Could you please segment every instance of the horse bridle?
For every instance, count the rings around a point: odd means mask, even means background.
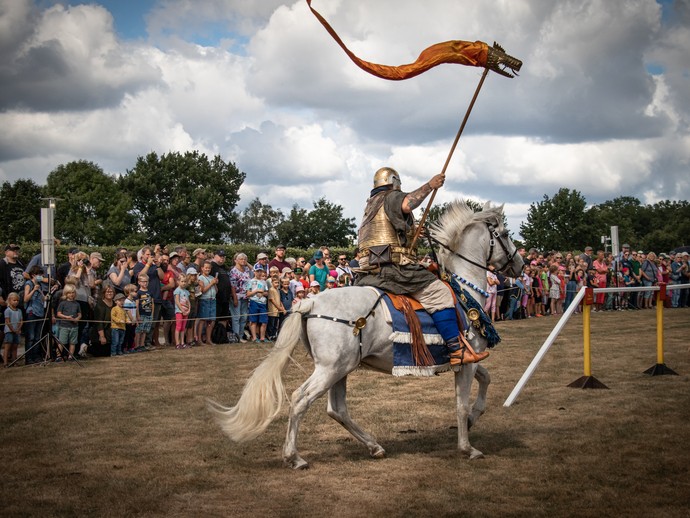
[[[490,235],[489,247],[489,254],[486,261],[486,265],[483,265],[471,259],[466,257],[435,238],[428,234],[429,239],[442,247],[451,253],[467,262],[485,270],[490,272],[489,266],[497,240],[506,256],[506,263],[496,270],[504,274],[504,271],[512,261],[517,252],[517,247],[511,254],[500,232],[491,223],[486,223],[487,229]]]

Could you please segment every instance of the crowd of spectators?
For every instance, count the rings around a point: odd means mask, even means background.
[[[293,305],[305,297],[313,297],[326,290],[350,286],[355,283],[354,269],[358,268],[358,256],[351,258],[342,253],[333,258],[327,245],[321,247],[310,257],[286,257],[286,246],[278,245],[272,253],[260,252],[251,262],[245,253],[238,253],[228,262],[224,250],[195,249],[190,253],[183,245],[172,249],[145,246],[138,250],[118,249],[110,263],[99,252],[87,253],[71,247],[66,263],[49,267],[41,264],[41,254],[36,254],[26,266],[19,260],[20,247],[9,243],[0,262],[0,303],[5,325],[0,328],[5,366],[16,360],[20,335],[24,337],[26,365],[52,359],[59,361],[88,356],[118,356],[163,347],[182,349],[204,345],[273,341]],[[519,249],[525,264],[521,276],[512,279],[492,270],[488,271],[486,310],[494,321],[557,315],[568,309],[580,287],[648,287],[659,283],[690,284],[689,253],[661,253],[634,251],[625,243],[617,256],[587,246],[582,254],[554,252],[543,254],[534,249]],[[651,291],[629,291],[596,295],[594,312],[651,309],[657,302]],[[675,308],[688,306],[689,289],[673,290],[665,305]]]
[[[519,249],[525,263],[522,274],[516,278],[509,278],[493,271],[487,272],[488,296],[484,310],[495,320],[507,320],[558,315],[568,309],[578,291],[584,286],[595,288],[621,288],[650,287],[662,283],[669,285],[690,284],[690,254],[683,252],[656,253],[652,251],[635,251],[627,244],[623,244],[618,255],[598,249],[595,256],[592,246],[586,246],[582,254],[556,252],[540,253],[535,249]],[[626,290],[612,293],[596,293],[593,312],[652,309],[656,304],[656,298],[653,291]],[[670,308],[688,307],[690,289],[671,289],[664,305]],[[580,307],[574,311],[581,311]]]
[[[4,365],[15,361],[20,336],[24,336],[26,365],[51,359],[62,361],[90,356],[117,356],[166,347],[179,349],[221,343],[267,342],[275,340],[280,326],[294,304],[302,298],[314,296],[321,291],[351,285],[353,281],[350,259],[343,253],[332,259],[329,247],[323,246],[311,257],[286,257],[286,246],[277,245],[272,258],[265,252],[260,252],[251,263],[245,253],[238,253],[228,262],[223,248],[212,252],[199,247],[190,253],[183,245],[172,249],[145,246],[138,250],[117,249],[111,262],[105,260],[99,252],[86,253],[76,248],[69,249],[67,262],[56,266],[41,265],[41,253],[34,256],[26,267],[20,260],[20,246],[12,244],[5,246],[5,257],[0,260],[0,310],[11,318],[0,330]]]

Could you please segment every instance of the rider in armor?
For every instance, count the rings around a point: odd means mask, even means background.
[[[374,174],[374,188],[370,194],[358,234],[360,257],[357,286],[371,286],[399,295],[407,295],[417,300],[430,314],[439,332],[445,341],[450,353],[451,366],[478,362],[489,356],[488,352],[476,353],[466,340],[461,340],[453,297],[449,287],[417,261],[416,249],[409,248],[415,232],[413,212],[433,190],[441,187],[445,180],[445,174],[439,174],[411,193],[402,192],[399,174],[393,168],[383,167]]]

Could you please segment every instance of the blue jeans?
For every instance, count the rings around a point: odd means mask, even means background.
[[[119,355],[123,353],[123,348],[125,333],[125,329],[116,329],[112,328],[111,331],[111,356]]]
[[[577,292],[577,282],[573,281],[569,281],[566,285],[566,294],[564,302],[564,310],[567,310],[569,306],[574,298]]]
[[[241,339],[243,339],[243,333],[247,322],[248,308],[248,299],[238,299],[238,304],[236,308],[233,303],[230,303],[230,311],[232,318],[232,331]]]
[[[44,321],[44,316],[35,316],[30,313],[27,313],[27,318],[23,326],[23,329],[25,333],[25,352],[26,350],[25,360],[30,362],[35,361],[41,361],[43,358],[43,351],[41,346],[31,347],[41,338],[40,334]]]

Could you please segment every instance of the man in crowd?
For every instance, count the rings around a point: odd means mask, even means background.
[[[5,257],[0,260],[0,284],[1,294],[5,301],[11,292],[16,292],[19,296],[19,307],[23,307],[23,295],[24,291],[23,287],[25,280],[23,275],[25,267],[19,259],[20,246],[14,244],[9,244],[5,246]],[[2,323],[4,328],[4,316]],[[4,312],[5,306],[2,307]]]
[[[195,269],[200,276],[203,264],[207,257],[207,253],[206,249],[198,248],[193,251],[192,255],[194,259],[194,261],[188,265],[188,268],[191,267]]]
[[[275,253],[275,257],[268,263],[269,271],[271,267],[277,267],[278,271],[282,272],[284,268],[291,268],[290,263],[285,260],[286,249],[284,244],[280,244],[276,246]]]
[[[590,246],[586,246],[585,249],[584,253],[579,256],[579,259],[585,261],[587,267],[587,271],[591,270],[592,268],[593,262],[593,258],[592,256],[593,252],[593,248]]]
[[[137,280],[140,275],[147,275],[149,280],[148,291],[154,303],[153,323],[151,330],[147,333],[144,346],[151,347],[153,343],[153,334],[160,320],[162,301],[161,281],[164,275],[164,271],[155,264],[151,246],[144,246],[141,251],[141,260],[134,266],[133,273],[133,280]]]
[[[227,327],[230,316],[230,304],[232,300],[232,288],[230,280],[229,272],[225,265],[226,257],[226,252],[221,249],[216,251],[211,262],[211,276],[218,279],[216,299],[216,325],[220,325],[224,327],[227,334]]]
[[[265,252],[260,252],[257,256],[257,260],[253,267],[254,271],[261,269],[265,271],[267,278],[269,271],[268,260],[268,256]]]

